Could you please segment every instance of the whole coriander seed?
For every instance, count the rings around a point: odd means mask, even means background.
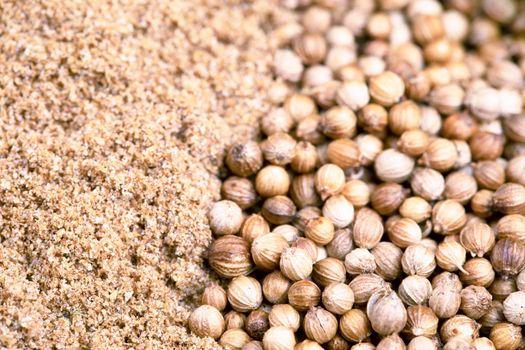
[[[226,308],[227,304],[227,298],[226,291],[219,285],[215,283],[207,287],[206,287],[202,296],[201,303],[203,305],[209,305],[215,307],[217,310],[222,311]]]
[[[219,238],[213,242],[210,248],[208,256],[208,262],[212,269],[222,277],[230,278],[246,274],[251,270],[252,266],[248,242],[240,237],[231,235],[227,235]]]
[[[334,233],[334,237],[332,241],[326,245],[326,248],[328,256],[341,260],[343,260],[346,255],[353,249],[353,245],[352,234],[349,229],[339,229]]]
[[[522,335],[520,326],[517,326],[511,323],[502,322],[495,325],[490,332],[490,340],[493,342],[496,349],[501,350],[505,349],[514,350],[518,349],[523,338]]]
[[[325,287],[331,284],[331,283],[344,282],[346,278],[346,273],[345,266],[341,260],[334,258],[329,257],[318,261],[315,263],[313,268],[312,275],[313,280],[317,282],[320,286]]]
[[[390,106],[395,103],[398,102],[403,95],[405,89],[403,81],[398,75],[389,71],[385,72],[371,78],[369,84],[370,94],[375,101],[380,104],[384,106]]]
[[[270,326],[268,313],[262,310],[263,309],[259,309],[251,312],[247,317],[246,322],[245,329],[249,336],[253,338],[258,340],[262,340],[264,333],[268,330]]]
[[[264,296],[270,303],[274,304],[278,304],[285,303],[288,298],[288,291],[292,283],[289,279],[288,279],[279,271],[275,271],[265,276],[263,281],[262,288]]]
[[[276,304],[278,305],[273,305],[268,317],[269,321],[271,327],[283,326],[291,329],[295,332],[299,329],[300,325],[300,315],[291,305],[287,304]]]
[[[407,312],[402,302],[394,291],[387,287],[385,289],[375,292],[370,298],[367,304],[366,312],[372,327],[375,331],[381,335],[386,336],[391,334],[400,332],[405,327],[407,320]]]
[[[373,273],[368,274],[362,274],[355,277],[349,284],[350,287],[354,293],[354,300],[356,304],[363,304],[367,302],[372,294],[379,290],[383,289],[387,285],[383,278]]]
[[[272,327],[264,334],[262,342],[265,350],[293,350],[296,343],[295,335],[291,329],[283,326],[279,326],[275,327]]]
[[[313,269],[313,262],[311,257],[305,249],[294,247],[284,249],[281,255],[280,260],[280,268],[283,274],[292,281],[296,281],[307,278],[311,273]]]
[[[260,236],[253,241],[251,247],[251,256],[256,266],[263,270],[269,271],[273,270],[278,266],[283,250],[288,248],[288,244],[284,237],[278,233],[271,232],[265,235]]]
[[[352,309],[354,301],[354,295],[352,289],[347,285],[343,283],[334,282],[326,286],[322,294],[322,302],[326,309],[331,312],[337,315],[341,315]]]
[[[287,193],[290,186],[290,177],[284,168],[280,166],[268,165],[260,170],[256,175],[255,184],[255,188],[258,193],[264,197],[271,197],[279,195],[284,195]]]
[[[425,304],[431,296],[432,290],[432,286],[430,282],[427,278],[421,276],[415,275],[405,277],[402,281],[398,289],[398,293],[400,298],[406,306],[415,305]]]
[[[204,337],[208,336],[212,338],[217,339],[223,334],[225,325],[223,317],[219,311],[212,306],[206,305],[202,305],[193,311],[188,320],[188,323],[191,331],[200,337]]]
[[[256,204],[257,200],[257,194],[254,187],[253,183],[249,179],[233,176],[225,180],[222,185],[221,190],[221,195],[223,199],[232,201],[238,205],[243,210],[251,207]]]
[[[231,349],[242,349],[244,345],[248,343],[252,340],[248,334],[244,330],[240,329],[229,329],[224,332],[219,340],[219,344],[226,348]]]
[[[265,200],[261,212],[264,218],[269,222],[276,225],[285,224],[291,222],[296,212],[296,208],[292,200],[285,196],[279,195],[277,196],[271,197]]]
[[[335,316],[331,313],[320,307],[311,307],[304,317],[303,326],[307,337],[315,341],[320,344],[324,344],[333,338],[337,332],[338,322]]]
[[[236,175],[243,177],[247,177],[257,172],[263,164],[263,158],[261,150],[258,144],[252,140],[244,144],[239,143],[232,146],[229,150],[226,157],[226,163],[229,169]]]
[[[383,235],[384,229],[381,217],[374,211],[368,208],[362,208],[357,212],[353,227],[352,238],[356,245],[361,248],[371,249],[378,245]]]
[[[318,192],[323,200],[330,196],[338,193],[342,190],[345,183],[345,177],[344,173],[342,169],[336,165],[332,164],[326,164],[321,167],[316,173],[315,181],[315,185]]]
[[[380,242],[372,249],[372,253],[375,259],[376,266],[375,273],[376,273],[387,281],[396,279],[402,274],[401,260],[403,252],[399,247],[390,242]]]
[[[239,231],[244,220],[241,208],[234,202],[226,200],[215,202],[208,215],[210,227],[216,235],[230,235],[235,234]]]
[[[311,307],[318,305],[320,301],[321,297],[321,291],[317,285],[311,281],[305,280],[295,282],[288,291],[288,298],[290,305],[300,312],[306,311]]]
[[[228,300],[233,309],[240,312],[244,312],[257,309],[261,305],[263,298],[261,285],[255,278],[243,276],[237,276],[229,284],[227,293],[228,295]]]
[[[364,340],[371,335],[372,331],[371,327],[370,322],[366,314],[362,310],[358,309],[352,309],[341,316],[339,323],[339,330],[341,335],[346,339],[350,341],[356,342],[360,342]]]

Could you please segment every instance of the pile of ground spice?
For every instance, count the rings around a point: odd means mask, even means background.
[[[271,49],[261,25],[270,14],[274,5],[265,0],[249,2],[216,0],[4,1],[0,8],[0,348],[160,349],[165,348],[205,349],[219,347],[214,341],[189,335],[184,323],[200,292],[212,276],[203,263],[203,255],[212,238],[205,215],[210,204],[219,198],[220,183],[218,177],[225,148],[236,138],[255,138],[257,119],[269,108],[264,97],[271,80]]]

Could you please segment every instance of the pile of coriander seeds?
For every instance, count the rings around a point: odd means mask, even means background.
[[[522,327],[525,323],[525,121],[523,109],[525,62],[525,4],[510,0],[282,0],[288,10],[274,16],[271,37],[275,46],[275,83],[268,93],[274,108],[260,120],[261,140],[231,145],[224,160],[230,175],[222,180],[222,200],[214,204],[208,215],[214,237],[206,260],[221,282],[205,287],[201,305],[188,318],[189,329],[199,336],[216,338],[226,349],[263,350],[372,350],[456,350],[525,349]]]

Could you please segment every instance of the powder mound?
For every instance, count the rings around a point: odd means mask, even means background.
[[[236,1],[104,1],[20,1],[3,3],[0,13],[0,280],[0,347],[34,349],[58,348],[107,349],[217,348],[215,341],[190,336],[184,324],[195,298],[211,276],[203,265],[203,254],[212,239],[206,216],[209,205],[219,198],[220,183],[217,178],[226,146],[235,140],[256,137],[258,117],[268,109],[264,96],[271,79],[271,53],[260,24],[271,8],[264,0],[242,5]]]

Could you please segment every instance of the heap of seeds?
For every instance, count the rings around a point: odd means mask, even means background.
[[[222,184],[222,200],[212,205],[208,220],[215,237],[209,251],[208,262],[227,288],[212,284],[205,289],[201,305],[189,316],[189,327],[196,335],[214,337],[226,348],[251,350],[324,349],[430,350],[435,349],[514,350],[525,346],[521,328],[525,323],[525,116],[523,112],[525,61],[525,10],[512,0],[450,0],[443,3],[433,0],[291,0],[289,15],[274,19],[276,83],[268,94],[275,108],[260,120],[262,140],[232,145],[224,159],[230,174]]]

